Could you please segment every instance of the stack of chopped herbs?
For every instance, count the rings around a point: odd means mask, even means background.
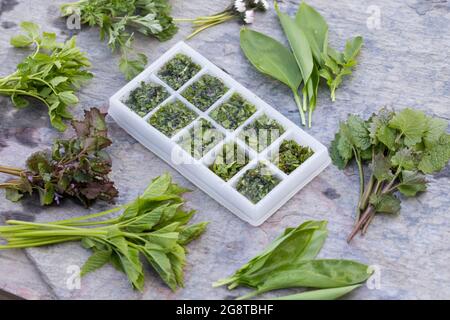
[[[255,204],[261,200],[280,183],[280,179],[279,179],[272,173],[268,167],[261,163],[259,163],[255,168],[247,171],[239,181],[236,187],[237,190]]]
[[[233,177],[244,167],[249,163],[249,159],[248,154],[243,151],[236,143],[228,143],[223,146],[221,150],[217,156],[214,162],[210,167],[210,168],[215,174],[221,178],[226,181],[230,180]]]
[[[283,134],[285,130],[277,121],[270,118],[266,115],[263,115],[245,128],[240,136],[250,147],[259,152],[264,150]]]
[[[225,94],[228,89],[221,80],[211,75],[205,74],[201,78],[186,89],[183,93],[183,97],[187,99],[191,103],[199,109],[205,111],[215,103],[219,99]]]
[[[231,130],[235,130],[254,114],[257,110],[255,106],[247,101],[239,94],[234,93],[231,98],[221,105],[212,111],[210,115],[214,120],[225,128]]]
[[[224,136],[223,133],[218,130],[208,121],[202,118],[189,130],[189,132],[182,136],[178,143],[181,147],[189,153],[196,159],[200,159],[223,139]]]
[[[172,89],[177,90],[181,87],[187,82],[196,74],[201,70],[201,67],[192,61],[190,57],[182,54],[177,54],[173,59],[168,62],[162,67],[158,73],[158,77],[168,84]]]
[[[193,111],[188,108],[182,103],[179,100],[174,102],[168,103],[163,106],[152,115],[148,122],[151,125],[161,132],[165,134],[166,136],[171,137],[176,134],[180,130],[188,125],[197,118],[197,114]]]
[[[281,144],[276,156],[275,154],[274,162],[281,170],[287,174],[289,174],[296,170],[299,166],[312,156],[314,152],[308,147],[304,147],[300,145],[294,140],[286,140]]]
[[[166,89],[162,86],[158,84],[150,82],[149,83],[141,82],[140,86],[132,91],[131,92],[129,97],[125,102],[127,106],[137,114],[143,117],[146,115],[157,106],[170,96]]]

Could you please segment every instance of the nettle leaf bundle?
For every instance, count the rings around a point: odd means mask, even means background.
[[[74,241],[80,241],[83,247],[92,251],[92,254],[81,269],[81,276],[94,271],[110,262],[117,270],[126,274],[133,288],[143,291],[144,286],[144,272],[141,257],[145,258],[149,264],[172,290],[183,285],[183,268],[186,262],[186,245],[201,235],[205,230],[207,223],[200,223],[193,225],[188,225],[195,211],[186,212],[181,208],[184,203],[182,196],[187,190],[173,183],[169,173],[153,180],[141,196],[128,204],[95,214],[65,220],[46,223],[35,223],[11,220],[6,222],[7,226],[0,226],[0,237],[8,241],[6,245],[0,245],[0,249],[29,248]],[[121,214],[117,217],[106,220],[97,220],[105,217],[122,210]]]
[[[121,51],[121,58],[119,64],[120,71],[124,73],[127,80],[130,80],[143,71],[147,63],[147,57],[142,53],[136,53],[133,49],[134,33],[136,32],[146,36],[152,36],[161,41],[166,41],[172,38],[178,29],[172,20],[171,14],[171,8],[167,0],[130,0],[126,1],[110,0],[82,0],[77,2],[65,4],[61,6],[62,17],[67,17],[76,14],[80,16],[81,23],[89,25],[91,27],[96,26],[100,28],[100,38],[107,41],[108,45],[113,51]]]
[[[364,40],[359,36],[348,40],[343,52],[339,52],[328,45],[329,28],[324,18],[315,10],[304,2],[301,3],[294,19],[280,11],[276,1],[275,6],[281,25],[291,48],[286,47],[278,41],[261,33],[247,29],[242,29],[240,37],[241,48],[248,59],[259,71],[278,80],[288,86],[292,91],[300,113],[302,124],[306,126],[306,117],[304,113],[308,113],[308,126],[312,126],[312,114],[316,107],[318,91],[321,77],[326,80],[331,92],[331,99],[335,102],[335,91],[342,82],[343,77],[352,73],[352,69],[357,63],[356,58],[359,53]],[[302,98],[299,93],[301,88]]]
[[[281,289],[296,288],[313,288],[318,290],[305,291],[301,293],[277,298],[283,300],[327,300],[336,299],[350,292],[359,287],[370,277],[372,272],[368,266],[351,260],[321,259],[316,258],[324,244],[328,234],[326,221],[308,221],[295,228],[288,228],[263,251],[244,265],[230,277],[216,282],[212,285],[216,287],[226,285],[231,290],[239,286],[245,286],[255,290],[237,299],[248,299],[267,292]]]
[[[75,93],[85,82],[91,79],[93,75],[85,69],[92,66],[85,54],[76,47],[76,38],[74,37],[64,43],[57,42],[55,33],[40,32],[39,26],[30,22],[23,22],[20,27],[24,33],[11,38],[11,44],[18,48],[34,47],[34,52],[18,64],[16,71],[8,76],[0,78],[0,94],[10,97],[15,107],[20,108],[28,107],[31,100],[36,100],[42,103],[47,107],[51,125],[60,131],[64,131],[67,127],[63,121],[67,119],[72,119],[72,115],[67,108],[78,103],[78,99]]]
[[[360,179],[360,197],[357,209],[356,224],[348,239],[350,242],[358,232],[365,233],[369,225],[377,213],[397,214],[401,207],[399,194],[406,197],[413,197],[426,190],[427,186],[425,175],[439,172],[445,167],[450,159],[450,136],[447,132],[447,120],[427,116],[421,110],[405,109],[399,112],[382,109],[378,114],[374,114],[366,121],[355,115],[350,115],[347,121],[340,124],[340,128],[331,145],[330,151],[334,164],[340,169],[345,169],[353,159],[357,163]],[[369,180],[365,184],[365,166],[371,171]]]
[[[52,150],[46,150],[34,153],[26,160],[27,168],[23,169],[0,166],[0,173],[16,176],[16,178],[0,184],[0,188],[6,189],[6,197],[12,201],[18,201],[26,194],[32,194],[35,190],[39,194],[41,205],[59,204],[61,199],[67,197],[75,198],[82,202],[85,206],[89,206],[96,199],[112,202],[118,194],[113,182],[108,178],[111,168],[111,160],[108,154],[104,149],[110,146],[111,142],[108,138],[105,117],[98,109],[94,108],[85,112],[84,121],[71,121],[76,134],[73,138],[66,140],[58,139],[54,141]]]

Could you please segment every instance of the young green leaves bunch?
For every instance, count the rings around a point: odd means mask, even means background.
[[[80,241],[83,247],[92,251],[92,254],[81,269],[81,276],[94,271],[110,262],[117,270],[126,274],[133,288],[143,291],[144,285],[144,271],[141,257],[145,258],[149,264],[167,285],[173,290],[183,285],[183,269],[186,259],[186,245],[203,233],[207,224],[203,223],[188,225],[194,213],[193,211],[187,212],[182,209],[184,202],[182,196],[187,190],[173,183],[170,176],[166,174],[153,180],[144,193],[131,203],[99,213],[67,220],[44,223],[35,223],[11,220],[6,222],[7,226],[0,226],[0,237],[8,241],[7,245],[0,245],[0,249],[26,248],[44,246],[72,241]],[[106,220],[97,220],[122,210],[122,214],[117,217]]]
[[[282,27],[290,45],[290,50],[276,40],[261,33],[242,28],[240,39],[242,50],[250,62],[261,72],[278,80],[288,86],[292,91],[300,113],[302,124],[306,126],[306,117],[304,113],[308,113],[308,124],[311,128],[312,120],[312,112],[316,109],[318,89],[321,77],[326,80],[331,92],[331,99],[335,101],[335,91],[342,82],[344,76],[351,74],[352,67],[356,66],[356,58],[362,46],[363,41],[362,37],[356,37],[347,41],[344,52],[340,53],[329,46],[328,41],[328,25],[322,16],[315,10],[304,2],[300,3],[295,19],[280,11],[275,1],[275,7]],[[302,98],[298,95],[301,87]]]
[[[231,20],[238,19],[244,24],[251,24],[254,22],[255,12],[261,11],[266,12],[269,6],[267,0],[234,0],[227,8],[219,13],[207,16],[201,16],[194,19],[174,19],[178,22],[192,22],[194,29],[193,33],[189,35],[187,39],[189,39],[201,32],[209,28]]]
[[[85,113],[84,121],[72,121],[72,125],[77,135],[67,140],[57,139],[53,144],[52,150],[46,150],[34,153],[27,159],[27,169],[22,169],[0,166],[0,172],[14,176],[15,178],[4,183],[0,183],[0,188],[6,188],[6,196],[9,200],[16,201],[20,200],[24,194],[31,194],[35,191],[39,194],[41,205],[59,204],[61,198],[72,197],[77,199],[87,206],[97,199],[112,202],[118,193],[113,182],[107,177],[111,170],[111,160],[105,149],[112,143],[108,138],[105,117],[98,109],[94,108]]]
[[[288,228],[263,251],[244,265],[230,277],[216,282],[213,287],[227,285],[230,290],[242,285],[255,290],[237,299],[248,299],[267,292],[275,290],[301,287],[319,289],[277,298],[284,300],[327,300],[336,299],[359,287],[370,277],[371,273],[368,266],[351,260],[323,259],[316,259],[326,239],[328,234],[326,221],[308,221],[295,228]]]
[[[60,131],[64,131],[66,127],[63,120],[73,118],[67,107],[78,103],[78,99],[74,92],[84,83],[94,77],[85,69],[91,66],[85,54],[76,47],[76,38],[74,37],[64,43],[57,42],[55,33],[40,32],[39,26],[30,22],[22,22],[21,27],[23,33],[12,38],[11,45],[18,48],[34,47],[34,52],[21,62],[14,73],[0,79],[0,95],[10,96],[15,108],[24,108],[29,106],[32,100],[39,101],[47,107],[51,125]]]
[[[167,0],[130,0],[126,1],[108,0],[82,0],[77,2],[65,4],[61,6],[61,12],[63,17],[67,17],[75,14],[80,15],[81,23],[89,25],[90,27],[97,26],[100,28],[100,37],[102,41],[106,40],[112,51],[121,51],[121,57],[119,65],[120,70],[124,73],[127,80],[130,80],[143,71],[147,63],[147,57],[142,53],[136,53],[133,49],[134,33],[137,32],[146,36],[152,36],[161,41],[166,41],[172,38],[178,30],[170,15],[171,8]]]
[[[350,242],[359,231],[364,234],[377,213],[397,214],[401,207],[399,194],[406,197],[413,197],[426,190],[427,186],[425,175],[439,172],[445,167],[450,159],[450,135],[446,132],[448,124],[445,120],[427,116],[421,110],[405,109],[399,112],[395,112],[382,109],[378,114],[374,114],[366,121],[355,115],[350,115],[346,122],[341,123],[340,127],[330,148],[331,156],[335,165],[340,169],[344,169],[354,159],[357,164],[360,178],[360,197],[357,209],[356,223],[348,239]],[[369,181],[365,182],[365,163],[371,171]]]

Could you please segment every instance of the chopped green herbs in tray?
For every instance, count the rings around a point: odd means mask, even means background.
[[[236,187],[237,190],[255,204],[261,200],[273,189],[280,183],[280,179],[273,174],[268,167],[261,163],[259,163],[256,168],[247,171],[239,181]]]
[[[191,103],[199,109],[205,111],[215,103],[219,99],[225,94],[228,89],[221,80],[213,76],[207,74],[204,75],[198,80],[187,88],[183,93],[183,97],[187,99]]]
[[[234,93],[231,98],[221,105],[212,111],[210,115],[212,118],[226,129],[235,130],[254,114],[257,110],[255,106],[247,101],[239,94]]]
[[[277,121],[270,118],[265,114],[246,127],[240,135],[240,138],[244,140],[250,147],[259,152],[264,150],[283,134],[285,130]]]
[[[289,174],[296,170],[300,165],[313,155],[313,151],[308,147],[304,147],[300,145],[294,140],[286,140],[281,144],[277,153],[274,158],[274,162],[281,170],[287,174]]]
[[[188,125],[197,118],[197,114],[191,110],[179,101],[175,101],[164,105],[152,115],[148,122],[154,127],[158,130],[166,135],[166,136],[171,137],[177,133],[180,130]]]
[[[148,83],[142,81],[140,86],[131,92],[129,97],[125,103],[129,108],[142,117],[146,115],[157,106],[170,96],[166,89],[162,86],[158,84],[150,82]]]
[[[218,130],[208,121],[202,118],[184,135],[182,137],[178,143],[181,147],[191,154],[195,159],[200,159],[223,139],[224,136],[223,133]]]
[[[248,154],[244,151],[235,143],[229,143],[224,145],[213,163],[210,168],[215,174],[221,178],[226,181],[230,180],[233,177],[244,167],[249,163],[249,159]]]
[[[168,84],[172,89],[177,90],[181,87],[196,74],[201,70],[201,67],[192,61],[190,57],[182,54],[177,54],[176,56],[162,67],[158,73],[158,77]]]

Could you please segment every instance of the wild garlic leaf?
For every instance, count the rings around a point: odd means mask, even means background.
[[[427,129],[428,124],[426,115],[421,111],[407,108],[396,114],[390,122],[389,125],[392,128],[399,130],[405,138],[404,141],[405,145],[409,147],[413,146],[421,142]]]
[[[294,56],[289,49],[274,39],[263,34],[244,27],[240,33],[240,41],[241,47],[248,60],[261,72],[278,80],[288,86],[294,91],[297,91],[302,81],[302,76]]]
[[[342,287],[326,289],[312,290],[296,294],[285,296],[273,298],[271,299],[275,300],[309,300],[307,301],[316,300],[335,300],[347,294],[360,287],[359,283],[358,285],[354,285]]]

